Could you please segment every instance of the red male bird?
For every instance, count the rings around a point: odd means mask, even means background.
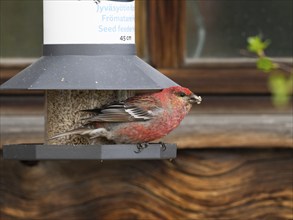
[[[86,112],[93,113],[91,117],[84,119],[84,126],[78,128],[55,136],[50,139],[53,139],[68,135],[79,135],[86,136],[91,139],[95,139],[100,137],[104,137],[116,143],[123,144],[145,143],[162,138],[178,126],[183,119],[190,110],[193,103],[201,104],[201,97],[193,94],[189,89],[178,86],[174,87],[170,87],[158,92],[139,95],[129,98],[125,101],[111,104],[98,109],[82,110]]]

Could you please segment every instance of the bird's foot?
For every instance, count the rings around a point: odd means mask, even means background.
[[[137,150],[133,152],[138,153],[139,153],[143,151],[144,149],[148,147],[148,144],[146,143],[138,143],[137,146]]]
[[[167,148],[165,143],[163,142],[159,142],[160,146],[161,144],[162,151],[165,151],[166,149]]]

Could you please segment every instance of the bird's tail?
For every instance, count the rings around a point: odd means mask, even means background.
[[[73,135],[84,135],[89,133],[94,130],[94,129],[83,127],[79,127],[81,128],[72,129],[74,130],[67,131],[63,133],[58,134],[48,139],[49,140],[51,140],[59,138],[66,136]]]

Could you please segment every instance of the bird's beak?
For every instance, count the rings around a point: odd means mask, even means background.
[[[190,104],[195,103],[200,104],[202,100],[201,96],[198,96],[194,94],[192,94],[189,98],[189,103],[192,103]]]

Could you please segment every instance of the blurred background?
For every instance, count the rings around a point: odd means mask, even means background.
[[[261,39],[270,39],[270,45],[265,51],[267,56],[290,69],[292,76],[292,18],[293,0],[253,0],[249,1],[239,0],[136,0],[136,43],[138,56],[181,85],[190,88],[194,93],[203,96],[203,104],[193,107],[192,112],[185,118],[180,127],[166,137],[164,141],[178,144],[178,157],[174,162],[162,161],[120,161],[99,163],[95,161],[41,161],[33,166],[15,161],[5,161],[1,159],[0,219],[208,219],[292,219],[293,198],[292,179],[293,136],[292,100],[280,107],[273,104],[269,84],[269,75],[256,67],[257,56],[247,52],[247,38],[258,35]],[[42,56],[42,0],[1,0],[0,27],[0,82],[3,83]],[[1,91],[1,141],[0,145],[23,143],[44,143],[44,91]]]

